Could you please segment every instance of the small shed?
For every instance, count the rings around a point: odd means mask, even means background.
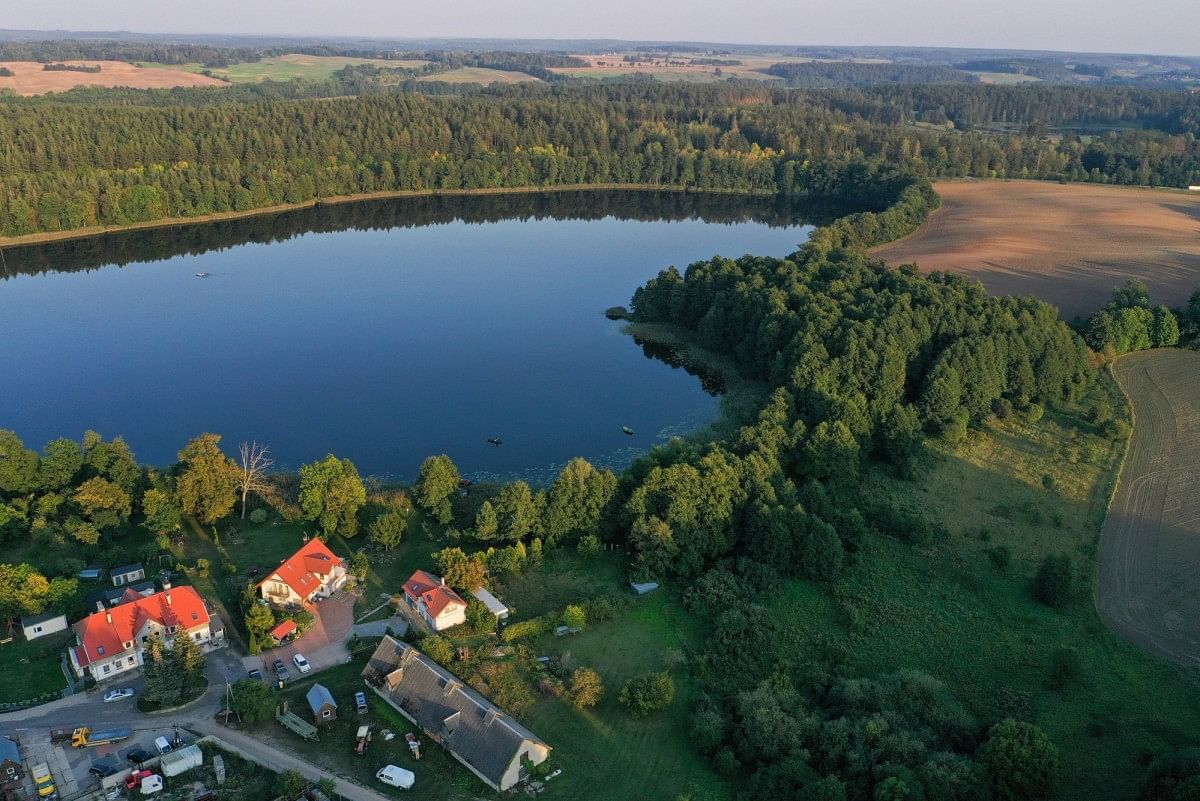
[[[49,613],[36,616],[22,617],[20,621],[25,639],[29,641],[45,636],[67,630],[68,624],[65,615]]]
[[[103,571],[99,568],[86,568],[78,572],[78,577],[80,580],[91,581],[95,581],[100,579]]]
[[[131,563],[133,564],[122,565],[114,568],[110,571],[110,575],[113,585],[118,587],[144,580],[146,576],[144,566],[139,563]]]
[[[644,596],[658,589],[660,585],[656,582],[631,582],[630,586],[634,594],[638,596]]]
[[[269,636],[278,644],[282,643],[285,639],[295,633],[298,627],[294,620],[284,620],[275,627],[269,632]]]
[[[485,588],[481,586],[470,593],[481,602],[500,620],[505,620],[509,615],[510,611],[507,606]]]
[[[312,713],[315,722],[319,723],[330,722],[336,719],[337,704],[328,689],[318,683],[310,688],[305,697]]]

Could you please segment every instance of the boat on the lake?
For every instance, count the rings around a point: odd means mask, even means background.
[[[197,272],[196,274],[195,272],[195,277],[201,278],[205,278],[209,277],[210,274],[207,272]]]
[[[502,439],[497,437],[488,438],[487,442],[492,445],[498,446],[503,444]]]
[[[635,432],[633,429],[627,426],[623,426],[622,431],[627,435],[633,436]]]

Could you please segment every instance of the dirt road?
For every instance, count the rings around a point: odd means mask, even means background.
[[[1188,665],[1200,665],[1200,391],[1200,353],[1169,348],[1129,355],[1117,361],[1116,376],[1133,405],[1136,422],[1130,448],[1102,535],[1096,596],[1097,609],[1107,625],[1143,647],[1173,661]]]

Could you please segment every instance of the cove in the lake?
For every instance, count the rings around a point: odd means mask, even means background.
[[[605,467],[620,468],[652,445],[705,424],[718,414],[717,386],[673,365],[660,348],[642,347],[603,314],[660,269],[718,255],[788,255],[826,215],[780,201],[715,195],[630,192],[574,192],[503,196],[411,198],[323,207],[197,226],[139,231],[6,250],[0,305],[6,341],[0,359],[6,385],[0,400],[0,427],[12,428],[33,448],[59,436],[79,437],[86,428],[125,437],[141,461],[166,465],[189,438],[205,431],[221,433],[231,452],[242,439],[267,442],[279,467],[292,468],[330,452],[353,459],[364,474],[410,480],[424,456],[447,452],[470,478],[545,481],[576,454]]]

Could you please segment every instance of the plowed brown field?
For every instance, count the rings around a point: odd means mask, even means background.
[[[1031,294],[1059,307],[1065,318],[1088,315],[1106,302],[1114,288],[1130,278],[1142,279],[1150,288],[1153,302],[1179,306],[1200,284],[1200,193],[1080,184],[1061,184],[1027,181],[951,181],[934,184],[944,203],[922,228],[907,238],[875,249],[873,253],[894,264],[916,262],[923,271],[944,270],[979,278],[993,294]]]
[[[1133,406],[1136,422],[1129,450],[1102,534],[1096,602],[1101,617],[1112,628],[1142,646],[1169,659],[1191,666],[1200,665],[1200,393],[1200,353],[1175,349],[1161,349],[1124,356],[1116,363],[1115,374]]]
[[[20,95],[28,96],[65,91],[81,86],[148,88],[165,88],[199,86],[224,86],[226,82],[206,76],[181,70],[152,67],[137,67],[128,63],[116,61],[67,61],[62,63],[90,66],[101,65],[100,73],[87,73],[72,71],[46,71],[39,62],[13,61],[0,62],[0,66],[9,68],[15,75],[8,77],[0,77],[0,89],[10,89]]]

